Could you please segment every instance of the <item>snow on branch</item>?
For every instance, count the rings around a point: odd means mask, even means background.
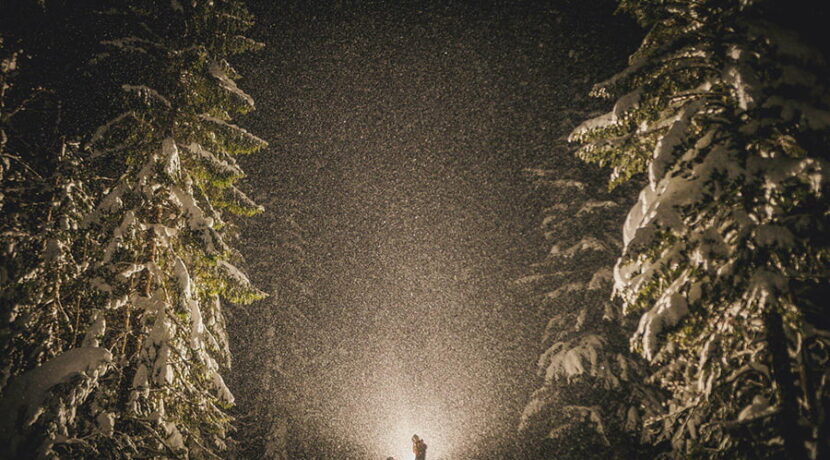
[[[96,377],[105,370],[107,366],[112,360],[112,355],[108,350],[96,347],[78,347],[64,352],[33,369],[15,378],[4,392],[5,396],[0,403],[0,414],[2,414],[1,431],[9,434],[17,429],[16,422],[22,414],[23,426],[29,426],[36,422],[43,410],[41,406],[52,388],[62,383],[68,382],[78,375]]]
[[[544,372],[544,377],[547,383],[560,378],[569,380],[579,375],[587,373],[595,376],[598,370],[598,353],[605,345],[605,339],[598,334],[585,334],[571,341],[555,342],[545,353],[540,356],[539,363],[540,370]],[[585,368],[588,363],[588,369]]]
[[[225,67],[230,67],[226,62],[223,66],[216,62],[210,64],[208,69],[210,74],[217,79],[222,88],[242,100],[247,105],[252,108],[255,106],[253,98],[238,87],[236,83],[229,75]]]
[[[152,106],[154,102],[157,102],[169,109],[172,106],[169,100],[163,96],[156,90],[144,85],[133,85],[125,84],[120,88],[127,93],[134,94],[148,106]]]

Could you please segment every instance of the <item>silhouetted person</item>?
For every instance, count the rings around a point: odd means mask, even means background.
[[[425,460],[426,456],[427,444],[421,439],[417,435],[413,435],[412,439],[413,445],[413,453],[416,455],[415,460]]]

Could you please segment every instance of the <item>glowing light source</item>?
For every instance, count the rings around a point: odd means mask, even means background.
[[[405,404],[406,399],[395,394],[390,402],[376,409],[377,413],[383,413],[382,417],[378,422],[375,428],[381,432],[381,445],[387,456],[394,456],[396,460],[412,460],[416,457],[412,451],[412,435],[416,434],[428,443],[430,458],[439,458],[441,451],[445,451],[448,446],[448,440],[439,424],[440,413],[434,404]]]
[[[414,460],[415,456],[412,450],[412,435],[416,434],[427,442],[429,460],[436,460],[449,457],[452,447],[452,438],[457,435],[457,428],[447,423],[448,408],[444,399],[449,395],[437,389],[436,385],[418,384],[399,361],[376,362],[374,369],[367,369],[366,378],[357,392],[351,393],[337,418],[350,421],[355,442],[364,446],[382,459],[392,456],[397,460]]]

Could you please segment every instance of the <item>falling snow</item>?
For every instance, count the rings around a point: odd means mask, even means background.
[[[741,288],[752,308],[781,307],[766,316],[742,314],[739,302],[724,303],[722,320],[706,323],[718,285],[707,278],[730,279],[742,271],[733,255],[746,247],[771,259],[802,249],[818,203],[811,201],[781,220],[788,198],[779,195],[793,184],[821,199],[830,175],[825,148],[830,122],[823,61],[830,51],[804,47],[786,28],[749,20],[729,29],[733,41],[673,55],[667,61],[726,62],[722,69],[701,69],[673,111],[642,116],[656,103],[648,83],[627,81],[652,67],[647,53],[631,55],[645,34],[630,16],[615,15],[617,0],[488,2],[247,1],[255,26],[233,0],[166,0],[97,12],[89,24],[65,20],[62,13],[90,21],[82,8],[34,0],[0,10],[0,187],[0,281],[0,300],[17,302],[0,311],[0,411],[0,456],[33,449],[44,459],[116,446],[112,453],[200,458],[216,452],[229,458],[413,460],[412,435],[426,440],[429,460],[535,459],[543,442],[571,443],[607,460],[625,458],[612,446],[653,449],[693,447],[706,429],[772,433],[771,419],[787,421],[776,358],[802,363],[799,387],[827,381],[808,362],[830,348],[826,329],[792,327],[827,315],[818,307],[796,316],[778,294],[827,275],[796,278],[784,268],[752,267]],[[760,178],[764,204],[751,213],[737,207],[722,224],[686,234],[694,205],[722,195],[718,180]],[[607,167],[636,148],[631,134],[653,137],[634,171],[614,170],[611,183],[649,181],[616,189],[631,196],[632,209],[606,192],[607,174],[577,162],[566,142],[584,143],[580,157]],[[704,420],[694,406],[714,401],[723,384],[758,378],[725,420]],[[738,122],[742,139],[761,139],[778,125],[745,120],[759,106],[795,131],[776,133],[775,142],[726,146],[717,134]],[[733,98],[741,114],[714,129],[693,131],[714,100]],[[60,99],[100,75],[114,84],[118,102],[93,88],[85,104]],[[33,11],[68,35],[36,43],[40,32],[14,13]],[[124,83],[107,62],[165,70],[155,77]],[[695,16],[716,1],[657,7],[689,15],[692,35],[710,19]],[[771,85],[754,76],[747,63],[784,56]],[[748,344],[738,355],[752,359],[740,367],[718,354],[729,350],[729,329]],[[804,446],[817,459],[828,423],[821,418]],[[826,238],[821,254],[799,258],[795,265],[826,264]],[[646,35],[646,45],[679,31],[674,25]],[[111,31],[108,21],[137,17],[144,21]],[[671,359],[685,347],[702,349],[692,360]],[[804,149],[796,127],[819,132]],[[654,435],[682,418],[680,435]],[[699,342],[675,340],[679,330],[700,335]],[[688,388],[660,383],[694,375]],[[72,107],[117,109],[81,116]],[[763,348],[778,337],[783,359]],[[95,51],[72,49],[74,33]],[[763,93],[791,85],[794,97]],[[543,458],[575,458],[574,447]],[[823,405],[807,397],[795,412]],[[630,293],[641,291],[656,298],[648,303]],[[102,33],[81,30],[100,20]],[[744,0],[740,7],[752,12],[757,0]],[[773,319],[788,332],[773,335]],[[65,82],[68,70],[79,74],[72,84]],[[586,100],[589,93],[616,102]],[[633,12],[648,2],[628,1]],[[812,427],[806,416],[792,426]],[[655,240],[680,239],[655,248]]]
[[[312,322],[299,321],[294,312],[279,311],[282,333],[296,340],[296,353],[273,345],[262,321],[230,318],[238,372],[228,381],[242,406],[264,401],[244,380],[245,369],[260,367],[275,354],[285,354],[281,369],[297,383],[295,424],[309,424],[349,447],[354,457],[411,459],[409,438],[416,433],[429,444],[428,458],[490,458],[494,451],[509,457],[519,415],[533,385],[538,341],[547,319],[530,320],[510,286],[541,246],[535,227],[541,205],[522,172],[549,154],[555,141],[566,133],[552,128],[555,112],[568,91],[588,92],[589,81],[569,82],[568,48],[550,45],[561,40],[563,13],[541,6],[490,11],[457,5],[426,8],[253,7],[260,25],[258,38],[270,46],[236,66],[245,77],[239,85],[256,99],[258,108],[244,124],[271,144],[270,151],[241,159],[253,197],[268,210],[245,228],[247,268],[253,282],[274,294],[263,304],[282,311],[281,288],[267,286],[283,262],[278,249],[283,242],[268,211],[279,211],[286,196],[304,204],[300,221],[311,230],[306,238],[307,259],[317,270],[315,302],[302,311]],[[566,18],[575,41],[586,34],[611,34],[625,26],[617,23],[600,32],[576,16]],[[292,362],[312,349],[312,361]],[[613,5],[606,4],[593,14],[609,14]],[[621,47],[616,52],[620,67],[627,51]],[[600,241],[584,241],[581,246],[603,246]],[[570,370],[579,360],[568,358]]]

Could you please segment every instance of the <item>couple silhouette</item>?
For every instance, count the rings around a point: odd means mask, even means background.
[[[426,453],[427,445],[416,433],[412,438],[412,450],[415,455],[415,460],[426,460]],[[395,460],[394,457],[388,457],[387,460]]]

